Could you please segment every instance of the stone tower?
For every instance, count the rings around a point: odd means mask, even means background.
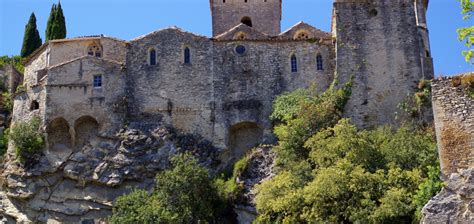
[[[210,0],[212,20],[213,30],[213,36],[216,36],[229,30],[239,24],[242,23],[249,25],[259,31],[274,37],[279,34],[281,30],[281,22],[282,8],[281,10],[282,0]]]
[[[334,5],[332,31],[336,38],[336,71],[341,84],[350,78],[348,77],[355,76],[352,96],[346,108],[346,116],[352,118],[353,122],[362,127],[369,127],[382,124],[397,124],[396,113],[400,114],[399,105],[406,99],[408,94],[413,94],[416,90],[417,85],[421,79],[433,79],[434,73],[425,16],[429,0],[335,0]]]

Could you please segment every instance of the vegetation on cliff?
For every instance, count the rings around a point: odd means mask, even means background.
[[[16,156],[20,163],[27,165],[33,165],[37,161],[42,149],[44,146],[44,137],[42,132],[40,129],[41,124],[41,120],[37,117],[33,117],[30,121],[22,121],[14,124],[11,128],[9,135],[10,140],[14,142]]]
[[[188,154],[180,154],[171,158],[171,169],[158,173],[156,180],[156,185],[152,193],[141,190],[136,190],[130,194],[117,198],[110,223],[187,223],[210,222],[218,219],[219,214],[222,210],[222,203],[218,196],[217,191],[212,182],[206,169],[202,167],[198,164],[197,160]]]
[[[430,129],[417,128],[407,124],[395,130],[384,126],[374,130],[359,130],[346,119],[340,119],[348,91],[341,90],[337,91],[331,90],[319,94],[309,89],[283,95],[276,100],[272,117],[278,125],[274,130],[280,141],[275,148],[277,154],[278,174],[271,180],[257,186],[256,204],[259,215],[257,221],[265,223],[282,222],[360,222],[364,223],[407,222],[419,220],[419,212],[424,204],[440,189],[439,171],[432,167],[438,167],[434,134]]]

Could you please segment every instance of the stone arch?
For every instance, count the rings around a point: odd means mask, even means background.
[[[78,118],[75,122],[74,126],[75,136],[75,140],[76,146],[81,147],[92,141],[98,136],[99,124],[96,119],[90,116],[85,116]]]
[[[311,37],[310,33],[306,30],[302,29],[304,30],[300,30],[297,32],[296,33],[293,38],[295,40],[307,40],[311,38]]]
[[[247,35],[246,33],[241,31],[241,32],[236,33],[234,36],[234,40],[245,40],[247,39]]]
[[[230,127],[229,132],[229,148],[233,158],[238,159],[245,155],[248,151],[262,142],[264,132],[260,126],[253,122],[242,122],[234,125]]]
[[[35,100],[33,100],[30,104],[30,111],[37,110],[39,109],[39,102]]]
[[[68,123],[64,118],[60,117],[51,121],[47,127],[46,131],[47,133],[48,144],[51,150],[59,150],[64,149],[71,148],[72,144],[72,140],[70,132],[70,127]]]
[[[253,26],[251,18],[247,16],[246,16],[241,19],[241,23],[242,23],[250,27],[251,27]]]

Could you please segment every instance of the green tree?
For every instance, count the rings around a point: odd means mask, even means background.
[[[34,162],[37,161],[40,151],[44,145],[44,138],[43,134],[40,129],[41,127],[41,121],[39,117],[34,117],[28,121],[20,121],[14,124],[13,125],[10,131],[9,137],[13,142],[15,146],[15,150],[17,158],[22,164],[34,165]]]
[[[473,63],[474,63],[474,49],[473,51],[472,46],[474,43],[474,26],[469,26],[471,27],[466,27],[460,28],[457,30],[459,38],[459,40],[464,41],[465,41],[465,43],[468,48],[468,50],[464,51],[463,54],[468,62]],[[474,2],[471,0],[460,0],[462,9],[462,14],[464,15],[463,19],[467,20],[471,19],[472,14],[474,10]]]
[[[54,4],[53,5],[50,12],[50,15],[48,19],[46,30],[46,41],[57,39],[62,39],[66,37],[67,30],[66,29],[66,24],[65,19],[61,5],[59,1],[58,5]]]
[[[197,160],[188,154],[181,154],[171,158],[171,168],[159,173],[156,178],[156,186],[152,193],[141,191],[135,191],[130,194],[118,198],[115,204],[112,217],[109,219],[113,223],[187,223],[210,222],[217,220],[220,209],[221,202],[211,179],[208,174],[207,170],[202,167],[198,164]]]
[[[34,51],[41,46],[42,42],[36,25],[36,18],[34,13],[32,13],[26,26],[25,25],[25,30],[21,52],[21,57],[26,57],[32,53]]]

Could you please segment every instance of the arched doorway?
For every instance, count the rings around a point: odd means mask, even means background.
[[[51,121],[46,130],[48,138],[48,142],[50,149],[55,150],[59,150],[67,148],[71,148],[72,144],[71,137],[69,130],[69,125],[67,121],[63,118],[61,117],[55,119]]]
[[[263,134],[263,129],[255,123],[251,122],[242,122],[232,126],[229,131],[229,147],[231,156],[236,160],[240,158],[246,154],[250,150],[262,142]]]
[[[81,147],[85,145],[97,137],[99,125],[96,119],[90,116],[84,116],[76,120],[74,127],[75,133],[76,146]]]

